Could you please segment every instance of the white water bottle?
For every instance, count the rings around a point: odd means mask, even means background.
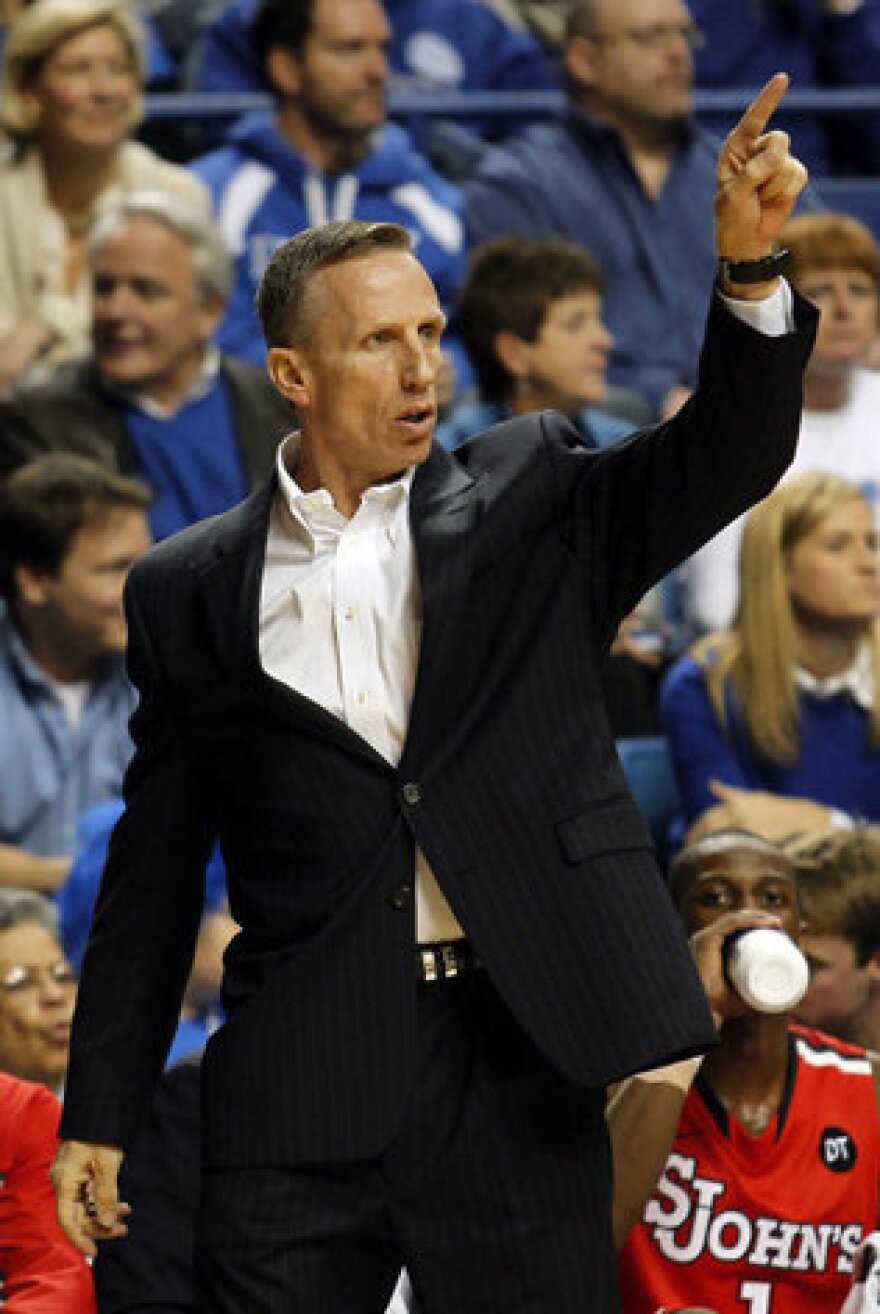
[[[795,944],[783,931],[768,927],[753,927],[734,932],[724,943],[725,966],[730,983],[741,999],[757,1011],[767,1013],[789,1012],[804,996],[809,982],[809,972],[806,960]]]

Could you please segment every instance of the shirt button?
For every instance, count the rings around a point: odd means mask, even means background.
[[[366,691],[360,690],[356,695],[356,701],[358,705],[362,706],[366,704],[368,700],[368,695]]]
[[[404,802],[409,805],[416,805],[421,801],[422,793],[421,787],[417,781],[407,781],[402,788],[402,797]]]
[[[354,605],[345,607],[344,615],[345,619],[351,621],[357,616],[357,609]]]
[[[391,891],[388,896],[388,901],[391,907],[398,911],[402,911],[406,909],[411,905],[413,893],[413,887],[408,884],[402,884]]]

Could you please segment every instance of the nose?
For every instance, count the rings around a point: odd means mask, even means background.
[[[106,318],[117,319],[124,317],[130,308],[131,298],[130,291],[123,279],[109,283],[98,284],[94,291],[94,311],[96,318],[102,317]]]
[[[384,84],[388,82],[390,75],[390,66],[388,52],[383,47],[376,47],[370,51],[367,60],[367,73],[371,81],[375,84]]]
[[[51,972],[42,973],[40,980],[40,1000],[43,1005],[54,1007],[65,1002],[69,996],[69,987],[54,978]]]
[[[876,576],[880,570],[880,561],[877,549],[872,543],[866,542],[862,542],[859,557],[859,566],[862,571]]]
[[[854,308],[853,298],[847,290],[842,288],[833,289],[831,305],[831,311],[834,318],[838,320],[843,320],[847,319],[852,315]]]
[[[436,379],[440,363],[440,349],[433,343],[427,344],[420,338],[407,348],[402,370],[403,386],[409,390],[420,390],[429,387]]]

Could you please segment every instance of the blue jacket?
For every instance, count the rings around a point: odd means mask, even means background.
[[[460,192],[432,170],[425,159],[414,150],[405,131],[389,123],[378,136],[375,147],[350,174],[324,175],[313,169],[286,143],[269,116],[251,115],[233,129],[229,143],[193,162],[190,166],[211,191],[216,219],[235,260],[235,282],[229,306],[216,340],[223,349],[250,360],[263,361],[265,348],[253,305],[258,282],[274,249],[295,232],[328,219],[356,219],[402,223],[413,234],[415,251],[435,283],[440,299],[448,307],[463,274],[465,249]]]
[[[697,86],[756,88],[778,69],[788,71],[794,88],[872,86],[880,85],[880,5],[877,0],[866,0],[860,9],[847,16],[824,15],[817,0],[709,0],[689,0],[689,9],[707,38],[696,58]],[[876,173],[880,167],[880,115],[862,112],[822,123],[816,117],[788,114],[782,111],[772,125],[790,132],[794,151],[816,177],[830,170],[839,173]],[[701,116],[705,126],[722,135],[729,131],[735,116],[706,116]]]
[[[603,318],[614,338],[608,381],[638,393],[657,408],[672,385],[694,383],[707,301],[714,279],[716,263],[712,217],[718,144],[710,134],[688,124],[665,186],[658,200],[649,197],[636,177],[618,135],[572,105],[564,119],[533,125],[520,137],[489,151],[465,191],[469,241],[474,244],[510,231],[531,236],[559,235],[582,245],[596,258],[604,274]]]

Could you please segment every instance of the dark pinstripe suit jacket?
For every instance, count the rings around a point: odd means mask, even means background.
[[[128,806],[113,839],[83,972],[62,1130],[65,1136],[125,1144],[142,1114],[171,1037],[201,907],[202,869],[217,832],[229,867],[232,912],[244,929],[229,956],[225,984],[230,1020],[209,1043],[204,1069],[207,1161],[231,1164],[355,1157],[377,1151],[393,1134],[412,1067],[415,1025],[413,845],[417,840],[509,1008],[552,1062],[575,1080],[593,1084],[707,1045],[715,1034],[674,911],[655,865],[648,832],[626,788],[603,707],[597,668],[619,622],[652,583],[774,484],[793,455],[800,411],[800,374],[811,343],[813,314],[800,304],[798,332],[774,340],[760,337],[716,305],[710,316],[699,392],[674,422],[599,453],[588,451],[561,417],[550,412],[506,423],[451,456],[435,449],[412,483],[411,514],[424,607],[421,655],[406,744],[397,770],[336,718],[264,675],[258,660],[258,598],[272,484],[221,518],[193,527],[147,554],[132,573],[128,594],[131,672],[142,698],[132,725],[137,748],[126,786]]]

